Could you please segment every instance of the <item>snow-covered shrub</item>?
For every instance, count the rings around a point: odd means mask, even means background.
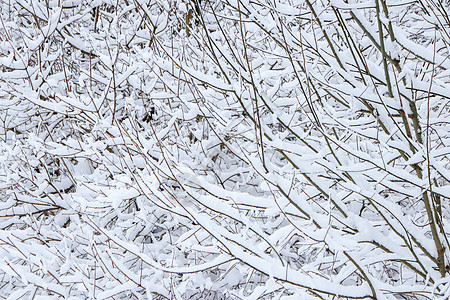
[[[25,298],[166,299],[292,299],[325,298],[421,299],[449,298],[449,231],[450,57],[449,1],[237,0],[189,0],[57,1],[18,0],[1,2],[0,51],[0,257],[0,297]]]

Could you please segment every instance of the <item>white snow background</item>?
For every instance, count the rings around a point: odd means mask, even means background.
[[[449,299],[450,295],[449,208],[450,186],[450,2],[446,0],[64,0],[2,0],[0,6],[0,299]]]

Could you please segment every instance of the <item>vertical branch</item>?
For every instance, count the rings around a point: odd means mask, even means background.
[[[438,256],[437,260],[440,273],[442,277],[445,277],[446,270],[445,269],[445,261],[444,250],[436,225],[440,228],[442,234],[446,235],[445,234],[441,221],[441,216],[439,213],[441,210],[440,203],[435,203],[432,190],[433,185],[431,180],[430,159],[430,153],[431,149],[430,140],[430,114],[431,110],[430,103],[431,90],[433,83],[435,71],[435,65],[436,43],[436,28],[435,33],[433,45],[434,46],[433,53],[433,60],[432,69],[428,93],[426,100],[427,102],[427,109],[426,132],[426,140],[425,144],[427,169],[428,172],[427,177],[428,177],[431,200],[426,190],[424,193],[424,199],[427,210],[428,218],[430,222],[430,226],[432,233],[433,239],[435,243],[437,251]],[[429,205],[431,201],[432,205]]]
[[[263,132],[260,115],[258,100],[258,93],[257,89],[256,84],[253,77],[251,65],[250,64],[244,31],[244,24],[242,20],[242,15],[240,7],[240,0],[238,0],[239,20],[240,24],[239,24],[242,42],[244,54],[244,58],[246,61],[249,76],[250,76],[254,97],[254,107],[255,105],[254,112],[256,116],[257,125],[255,122],[255,132],[256,130],[255,136],[259,136],[259,142],[261,150],[261,158],[263,167],[268,174],[268,170],[266,165],[264,149]]]
[[[390,80],[389,71],[387,63],[387,58],[385,46],[384,42],[383,27],[383,26],[380,15],[380,6],[379,1],[381,0],[375,0],[377,17],[378,25],[379,38],[380,42],[380,47],[382,55],[383,66],[385,74],[386,83],[388,90],[388,94],[392,99],[393,95],[392,88]]]

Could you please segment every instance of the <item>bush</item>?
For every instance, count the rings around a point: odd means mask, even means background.
[[[388,2],[384,0],[363,1],[165,0],[84,1],[18,0],[1,2],[0,93],[0,139],[1,229],[0,234],[0,285],[2,297],[97,298],[213,299],[326,298],[424,299],[449,298],[449,201],[450,38],[449,1]]]

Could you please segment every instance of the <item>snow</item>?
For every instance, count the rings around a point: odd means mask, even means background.
[[[450,178],[449,147],[449,53],[445,14],[450,4],[394,0],[385,2],[388,11],[377,17],[373,0],[342,1],[240,1],[55,1],[16,0],[0,4],[3,25],[0,31],[0,293],[3,298],[136,299],[312,299],[359,298],[396,299],[400,297],[448,299],[450,283],[447,278]],[[378,19],[382,19],[386,56],[381,53]]]

